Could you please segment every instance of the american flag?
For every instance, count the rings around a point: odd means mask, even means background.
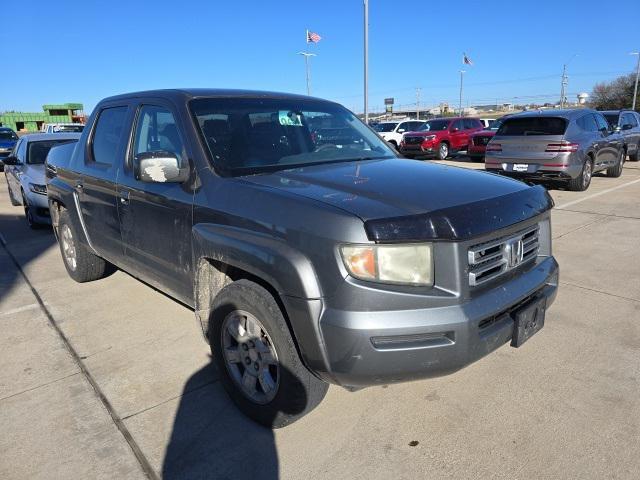
[[[318,34],[307,30],[307,34],[306,39],[307,43],[317,43],[323,38]]]
[[[470,58],[465,54],[467,53],[463,53],[463,64],[470,65],[471,65],[472,67],[473,63]]]

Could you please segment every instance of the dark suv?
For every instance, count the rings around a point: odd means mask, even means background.
[[[418,156],[434,156],[441,160],[445,159],[450,155],[460,150],[466,150],[468,146],[470,137],[474,133],[483,130],[484,126],[480,120],[473,118],[452,117],[435,119],[425,122],[418,131],[405,133],[401,142],[399,150],[405,157],[410,158]]]
[[[248,91],[194,89],[144,92],[108,98],[97,105],[78,144],[55,147],[48,156],[48,194],[52,220],[66,270],[79,283],[104,277],[113,264],[192,307],[211,346],[224,386],[237,405],[255,420],[274,427],[287,425],[320,403],[330,383],[351,389],[450,374],[509,342],[516,348],[543,326],[545,312],[555,299],[558,282],[558,266],[551,253],[550,198],[544,188],[470,170],[404,160],[356,116],[338,104],[302,96]]]
[[[613,128],[623,136],[625,152],[629,156],[629,161],[638,161],[640,157],[640,114],[631,110],[617,110],[613,111],[603,111],[599,113],[602,113]]]

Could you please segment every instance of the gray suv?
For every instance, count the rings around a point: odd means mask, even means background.
[[[589,187],[593,173],[604,170],[609,177],[617,177],[621,175],[625,156],[622,136],[613,129],[602,114],[594,110],[586,109],[554,110],[522,113],[514,115],[506,119],[487,146],[485,157],[485,168],[490,171],[523,179],[538,180],[558,180],[566,182],[570,190],[583,191]]]
[[[49,209],[65,267],[74,281],[85,282],[105,277],[114,265],[192,307],[211,348],[223,384],[236,404],[253,419],[272,427],[285,426],[319,405],[330,383],[352,389],[439,376],[457,371],[505,344],[518,347],[544,326],[545,313],[556,297],[559,270],[551,249],[550,210],[553,202],[544,188],[471,170],[400,159],[390,147],[352,113],[338,104],[303,96],[251,91],[193,89],[142,92],[108,98],[98,104],[77,144],[54,147],[47,163]]]
[[[613,128],[622,135],[623,139],[625,152],[628,156],[630,161],[638,161],[640,158],[640,114],[631,110],[615,110],[613,111],[603,111],[601,112]]]

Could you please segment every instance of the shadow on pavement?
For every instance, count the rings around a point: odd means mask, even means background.
[[[166,450],[162,470],[162,479],[167,480],[224,479],[242,480],[247,479],[274,480],[279,479],[279,465],[273,430],[259,425],[242,413],[227,395],[220,381],[220,376],[213,362],[209,364],[191,376],[185,385],[179,406],[175,418],[171,437]],[[280,413],[275,411],[274,416]]]

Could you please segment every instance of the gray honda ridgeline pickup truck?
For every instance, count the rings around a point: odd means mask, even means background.
[[[545,313],[556,296],[559,268],[552,255],[550,217],[553,202],[545,189],[483,172],[402,159],[364,123],[339,104],[303,96],[249,91],[192,89],[142,92],[107,98],[97,105],[78,143],[54,148],[48,159],[48,196],[52,220],[66,269],[71,277],[80,283],[105,277],[115,266],[192,307],[211,346],[213,357],[227,392],[242,411],[255,420],[272,427],[282,427],[303,416],[319,404],[331,383],[351,389],[446,375],[465,367],[508,342],[516,348],[543,326]]]

